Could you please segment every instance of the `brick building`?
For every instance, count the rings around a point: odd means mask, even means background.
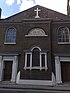
[[[27,84],[44,85],[52,85],[60,83],[69,82],[70,82],[70,74],[69,76],[70,69],[70,17],[66,15],[60,13],[49,9],[38,5],[35,6],[22,12],[12,16],[5,19],[0,19],[0,81],[6,81],[15,82],[19,84]]]

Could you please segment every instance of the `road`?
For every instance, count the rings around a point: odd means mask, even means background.
[[[0,93],[70,93],[70,91],[56,91],[44,90],[37,90],[25,89],[10,89],[0,88]]]

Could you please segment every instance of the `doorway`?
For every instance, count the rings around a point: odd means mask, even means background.
[[[61,71],[62,81],[63,83],[70,82],[70,62],[61,62]]]
[[[12,67],[13,61],[4,61],[4,65],[3,76],[3,81],[10,81],[11,80],[12,72]]]

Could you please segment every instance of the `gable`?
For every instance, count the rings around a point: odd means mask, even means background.
[[[43,18],[52,19],[61,20],[65,20],[70,19],[70,17],[61,13],[57,12],[47,8],[37,5],[24,11],[10,17],[6,18],[6,20],[15,21],[23,21],[25,19],[38,19],[36,18],[37,14],[37,10],[36,12],[37,8],[39,10],[38,13],[39,18]]]

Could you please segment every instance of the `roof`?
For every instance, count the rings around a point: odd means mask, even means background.
[[[16,14],[5,19],[5,21],[13,21],[20,22],[26,19],[47,19],[60,20],[66,20],[70,19],[70,17],[64,14],[58,12],[44,7],[39,5],[37,5],[35,6],[30,8],[26,10]],[[34,10],[39,9],[40,11],[38,13],[39,18],[36,18],[37,12]]]

